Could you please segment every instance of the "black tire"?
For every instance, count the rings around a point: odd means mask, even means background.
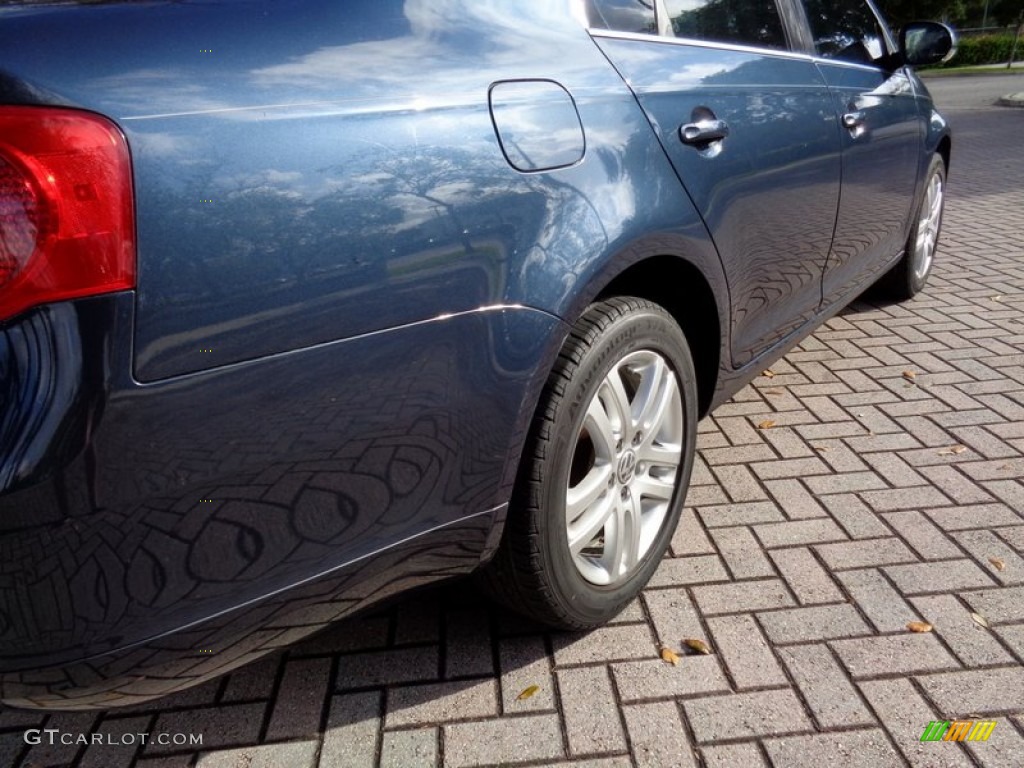
[[[524,452],[499,552],[483,571],[482,582],[489,593],[513,609],[550,627],[585,630],[607,622],[633,600],[651,577],[667,549],[683,505],[691,473],[696,441],[696,378],[686,338],[671,316],[659,306],[638,298],[614,298],[592,305],[574,326],[547,381]],[[634,409],[642,402],[650,402],[657,418],[647,436],[642,436],[642,425],[634,426],[629,447],[621,439],[610,460],[597,461],[585,424],[595,424],[587,409],[604,405],[597,392],[607,399],[613,369]],[[621,503],[622,517],[611,518],[577,554],[570,552],[567,506],[571,473],[597,477],[597,470],[610,473],[608,487],[578,520],[600,505]],[[662,463],[651,451],[673,452],[678,441],[660,442],[665,430],[679,436],[680,458],[673,479],[671,462]],[[617,549],[608,555],[615,530],[625,543],[623,559],[618,561]],[[610,557],[608,585],[590,581]],[[641,502],[651,486],[658,486],[655,501]],[[629,393],[633,374],[636,389]],[[589,466],[579,457],[590,456]],[[588,487],[602,487],[604,480]],[[676,391],[667,378],[674,378]],[[601,447],[613,442],[602,439]],[[587,540],[584,532],[576,541]]]
[[[882,277],[878,284],[879,293],[884,297],[894,301],[903,301],[912,298],[924,288],[934,267],[934,257],[941,228],[942,212],[945,194],[946,168],[941,155],[934,154],[931,159],[922,193],[922,197],[915,214],[903,255],[894,267]],[[938,210],[938,219],[935,223],[930,252],[927,256],[927,263],[922,266],[923,255],[918,245],[918,239],[923,227],[927,226],[930,204],[930,192],[934,183],[938,184],[939,195]]]

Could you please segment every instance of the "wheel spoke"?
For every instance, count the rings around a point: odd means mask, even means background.
[[[587,431],[594,446],[597,457],[607,462],[614,456],[616,442],[618,438],[614,428],[599,398],[595,398],[590,402],[584,422],[584,426]]]
[[[569,547],[573,556],[580,556],[581,551],[589,545],[601,530],[605,528],[607,538],[608,520],[614,516],[618,497],[612,494],[607,494],[589,507],[584,515],[576,522],[568,526],[567,532]],[[607,539],[605,545],[607,548]]]
[[[573,524],[583,516],[594,504],[600,497],[602,493],[607,493],[609,489],[609,480],[612,475],[612,466],[606,463],[594,465],[583,479],[576,485],[568,489],[566,497],[566,506],[567,522]]]
[[[667,371],[667,367],[661,357],[656,357],[651,363],[642,369],[640,385],[633,400],[633,409],[635,413],[632,426],[636,427],[646,432],[651,431],[651,424],[655,419],[662,401],[661,394],[665,387],[663,382],[667,375],[671,380],[671,373]]]
[[[614,506],[615,514],[605,529],[605,555],[603,560],[613,580],[628,573],[637,565],[641,556],[640,548],[641,538],[641,509],[638,497],[630,496],[624,499],[619,498]]]
[[[633,496],[667,502],[671,500],[675,489],[676,472],[665,478],[648,474],[636,478],[632,484]]]
[[[585,411],[571,468],[574,485],[565,489],[565,524],[569,552],[579,573],[590,583],[603,586],[617,585],[631,577],[654,545],[671,510],[688,427],[684,416],[681,384],[669,360],[652,349],[641,349],[622,356],[605,376]]]
[[[598,393],[608,410],[608,415],[611,420],[614,435],[617,440],[623,438],[627,430],[632,429],[631,418],[631,404],[620,374],[617,368],[611,371],[602,383]]]
[[[636,450],[638,461],[661,467],[677,468],[681,462],[682,448],[680,444],[664,444],[656,441],[653,439],[645,440]]]

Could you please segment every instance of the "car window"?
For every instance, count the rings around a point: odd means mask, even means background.
[[[589,24],[593,28],[635,33],[657,34],[657,28],[654,5],[654,0],[589,0],[588,7]]]
[[[675,36],[701,40],[782,49],[787,48],[783,25],[775,0],[664,0]]]
[[[868,4],[863,0],[805,0],[805,6],[817,53],[822,57],[868,65],[876,63],[887,53],[884,34],[877,18]]]

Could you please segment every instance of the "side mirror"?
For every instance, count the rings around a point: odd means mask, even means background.
[[[899,32],[899,45],[905,64],[919,66],[942,63],[950,60],[957,51],[957,38],[952,29],[942,23],[927,21],[919,21],[906,24]]]

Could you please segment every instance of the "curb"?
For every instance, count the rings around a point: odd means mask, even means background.
[[[1024,107],[1024,91],[1016,93],[1005,95],[997,100],[997,104],[1001,106],[1014,107]]]

